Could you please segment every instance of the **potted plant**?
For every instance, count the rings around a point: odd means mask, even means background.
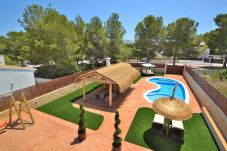
[[[112,142],[113,151],[121,151],[121,143],[122,139],[123,138],[119,137],[120,132],[121,134],[121,129],[118,127],[121,121],[120,122],[119,113],[117,110],[115,113],[115,122],[114,126],[115,128],[115,132],[113,136],[113,144]]]
[[[85,111],[83,107],[83,105],[81,102],[80,107],[80,112],[81,110],[79,117],[80,118],[79,121],[78,125],[79,123],[78,134],[78,138],[80,141],[84,141],[86,138],[86,128],[85,117],[84,113],[85,115]]]

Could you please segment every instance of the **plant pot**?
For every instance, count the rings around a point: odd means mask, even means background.
[[[121,145],[122,147],[121,143],[119,146],[117,146],[113,144],[112,145],[112,151],[121,151],[121,147],[122,149]]]
[[[79,141],[84,141],[86,138],[86,131],[78,131],[78,137]]]

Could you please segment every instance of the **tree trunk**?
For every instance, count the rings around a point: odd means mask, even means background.
[[[176,60],[176,49],[174,49],[174,55],[173,62],[173,66],[175,66]]]
[[[34,52],[30,51],[30,60],[33,64],[33,53]]]
[[[150,50],[147,51],[146,63],[149,63],[150,57],[149,58],[150,54]]]
[[[227,56],[226,54],[225,60],[223,64],[223,67],[226,67],[227,61]]]

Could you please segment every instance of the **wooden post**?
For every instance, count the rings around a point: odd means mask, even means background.
[[[35,120],[34,119],[31,111],[26,99],[24,94],[25,93],[21,92],[23,102],[24,102],[28,113],[32,122],[32,124],[35,124]]]
[[[85,84],[85,80],[83,78],[83,98],[84,102],[86,99],[86,95]]]
[[[10,100],[9,105],[9,123],[13,122],[12,121],[12,100]],[[11,97],[11,99],[12,99],[12,98]]]
[[[109,107],[113,106],[112,105],[112,84],[109,84]]]
[[[15,100],[12,94],[11,95],[11,99],[13,106],[14,107],[16,112],[18,116],[18,120],[19,119],[23,129],[27,129],[26,128],[23,121],[21,116],[19,112],[19,108],[17,106],[19,105],[17,105]],[[11,117],[10,117],[11,120],[13,118]],[[12,114],[10,115],[12,116]]]

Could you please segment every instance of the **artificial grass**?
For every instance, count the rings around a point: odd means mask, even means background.
[[[193,114],[193,117],[189,120],[184,122],[185,134],[184,138],[184,142],[183,144],[179,141],[174,139],[169,136],[157,134],[151,131],[152,122],[154,117],[155,112],[150,108],[140,108],[137,112],[129,129],[125,139],[127,141],[147,148],[159,151],[166,151],[164,150],[173,151],[171,150],[176,151],[178,150],[183,151],[199,151],[210,150],[214,151],[219,150],[201,114]]]
[[[82,96],[83,93],[82,88],[79,89],[73,92],[55,100],[42,106],[36,109],[38,109],[38,110],[57,117],[68,121],[74,123],[78,124],[80,111],[78,108],[73,107],[72,103],[77,99]],[[99,128],[103,121],[104,117],[101,115],[94,113],[86,111],[85,114],[87,127],[91,129],[96,130]],[[86,86],[86,93],[87,93],[99,87],[100,85],[101,84],[95,82]]]
[[[145,76],[139,75],[133,82],[133,84],[137,83],[140,79],[144,77]]]

